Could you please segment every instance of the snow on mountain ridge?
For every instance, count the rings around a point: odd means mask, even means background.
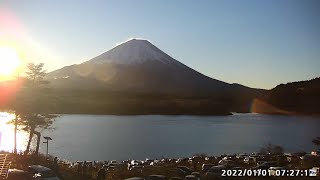
[[[159,61],[165,64],[169,64],[173,63],[176,64],[180,64],[180,63],[165,53],[148,41],[146,40],[137,39],[133,39],[119,45],[104,53],[84,63],[104,64],[105,63],[128,64],[139,64],[143,63],[147,61]]]

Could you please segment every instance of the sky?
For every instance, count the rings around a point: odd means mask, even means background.
[[[70,0],[42,0],[0,0],[0,44],[14,46],[19,52],[24,62],[44,62],[47,70],[51,71],[67,65],[78,64],[88,60],[110,49],[120,42],[133,38],[142,38],[148,40],[175,59],[196,70],[210,77],[230,83],[237,83],[252,87],[270,89],[281,83],[312,79],[320,76],[320,1],[314,0],[206,0],[199,1],[189,0],[140,0],[104,1],[92,0],[88,1]]]

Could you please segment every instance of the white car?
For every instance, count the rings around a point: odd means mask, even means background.
[[[245,157],[243,161],[245,164],[251,165],[255,165],[256,163],[256,159],[253,157]]]
[[[287,168],[283,167],[270,167],[269,170],[269,175],[272,176],[277,176],[277,172],[276,174],[277,170],[287,170]],[[281,172],[282,174],[282,171]]]
[[[33,165],[28,167],[28,172],[37,180],[61,180],[57,177],[56,173],[49,168],[39,165]]]

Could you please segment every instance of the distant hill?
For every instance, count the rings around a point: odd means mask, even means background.
[[[314,79],[305,81],[293,82],[285,84],[281,84],[277,86],[269,91],[261,98],[263,101],[283,110],[293,113],[302,114],[320,114],[320,77]]]

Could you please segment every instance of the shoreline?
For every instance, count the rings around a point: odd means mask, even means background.
[[[169,114],[163,113],[165,114],[153,113],[135,113],[129,114],[123,113],[119,114],[115,113],[107,113],[109,114],[101,113],[53,113],[51,114],[60,115],[58,116],[63,115],[99,115],[122,116],[228,116],[235,115],[231,112],[223,114],[212,114],[208,113],[198,114],[188,114],[190,113],[182,114]],[[244,114],[249,114],[247,113],[243,113]],[[239,113],[239,114],[243,114],[241,113]]]
[[[51,113],[53,114],[61,116],[64,115],[90,115],[95,116],[93,115],[102,116],[145,116],[204,116],[202,117],[208,116],[208,117],[212,116],[216,117],[223,116],[230,116],[238,114],[248,114],[267,115],[284,116],[293,117],[291,116],[307,117],[320,118],[320,114],[312,114],[294,113],[290,114],[276,113],[265,113],[247,112],[230,112],[226,114],[204,114],[206,113],[200,114],[168,114],[148,113],[142,114],[144,113],[138,114],[125,114],[107,113],[109,114],[101,113],[82,113],[78,112],[80,113]]]

